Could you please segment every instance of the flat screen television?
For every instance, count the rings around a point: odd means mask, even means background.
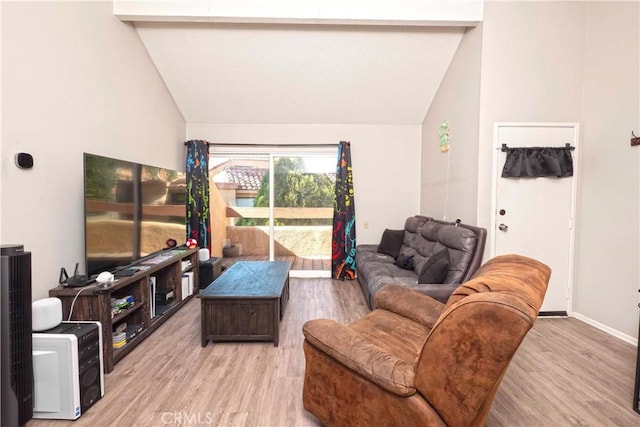
[[[104,271],[115,271],[167,248],[167,240],[173,239],[180,244],[186,240],[186,174],[183,172],[116,159],[84,152],[85,272],[91,278]]]

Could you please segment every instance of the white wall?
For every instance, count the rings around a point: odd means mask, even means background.
[[[582,132],[583,136],[581,174],[577,224],[577,244],[576,273],[574,289],[574,313],[635,338],[638,334],[638,289],[640,285],[639,253],[640,203],[639,169],[640,147],[630,147],[631,130],[640,133],[640,20],[640,2],[591,2],[588,7],[583,91]]]
[[[22,243],[32,254],[32,286],[34,299],[46,297],[50,288],[56,286],[61,266],[72,271],[76,262],[84,263],[83,176],[83,151],[154,165],[184,170],[184,149],[185,123],[132,26],[123,23],[112,15],[111,2],[2,2],[2,132],[1,165],[2,226],[0,239],[3,244]],[[32,170],[20,170],[13,164],[16,152],[30,152],[36,162]]]
[[[245,125],[187,124],[187,139],[205,139],[212,143],[287,144],[330,144],[345,140],[350,141],[353,167],[356,216],[356,230],[358,243],[378,243],[385,228],[402,229],[407,217],[419,213],[420,175],[420,125]],[[364,222],[369,222],[369,229],[364,229]]]
[[[467,29],[464,35],[422,125],[421,196],[420,214],[450,221],[460,218],[467,224],[477,224],[478,130],[480,95],[480,76],[482,33],[482,26]],[[450,149],[446,154],[440,151],[439,137],[440,127],[443,120],[447,120],[451,130]]]
[[[638,128],[638,2],[519,2],[485,2],[483,29],[478,177],[478,224],[488,228],[491,221],[491,190],[493,147],[493,123],[498,122],[580,122],[582,131],[579,188],[576,228],[576,258],[574,288],[575,311],[583,319],[632,341],[638,330],[638,205],[638,154],[629,148],[630,131]]]
[[[587,3],[583,2],[485,2],[482,54],[478,194],[478,222],[481,226],[489,228],[491,220],[491,190],[493,167],[493,126],[495,122],[580,122],[584,52],[584,43]]]

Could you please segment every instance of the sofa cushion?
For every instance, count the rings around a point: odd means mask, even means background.
[[[410,353],[406,360],[389,353],[386,349],[376,344],[385,342],[385,336],[378,337],[381,339],[369,339],[361,334],[355,329],[328,319],[316,319],[306,322],[303,328],[305,342],[320,350],[345,366],[357,372],[361,375],[389,392],[402,396],[409,396],[415,394],[414,375],[414,367],[419,355],[419,351]],[[400,322],[403,326],[407,323],[415,323],[396,315],[396,322]],[[424,332],[423,337],[422,342],[427,338]],[[407,327],[399,328],[404,331]]]
[[[366,251],[362,251],[358,249],[356,255],[356,261],[358,266],[367,264],[372,263],[384,263],[393,264],[395,263],[395,259],[389,255],[378,253],[374,251],[372,252]]]
[[[378,253],[384,254],[397,258],[400,252],[400,248],[402,244],[404,236],[404,230],[395,230],[385,229],[382,236],[380,243],[377,250]]]
[[[374,343],[382,348],[390,354],[400,359],[410,363],[416,363],[420,352],[427,338],[431,328],[396,313],[386,310],[376,310],[352,322],[349,327],[356,331],[365,339]]]
[[[399,273],[393,273],[393,275],[373,276],[372,280],[368,282],[369,289],[372,296],[376,294],[381,288],[388,284],[398,284],[409,287],[413,287],[417,286],[417,276],[413,271],[409,270],[403,270],[396,267],[396,271],[397,270],[401,272],[406,272],[407,275],[402,275]]]
[[[421,227],[428,221],[427,217],[418,215],[412,216],[407,218],[405,222],[404,230],[410,233],[418,233]]]
[[[447,249],[442,249],[427,259],[422,268],[418,278],[418,283],[423,284],[442,284],[446,278],[449,271],[449,258]]]
[[[470,229],[453,225],[445,225],[433,222],[428,222],[421,228],[420,233],[423,238],[423,242],[422,247],[418,249],[423,254],[430,250],[432,251],[428,256],[443,248],[448,248],[450,262],[449,263],[449,273],[443,283],[460,283],[466,274],[468,270],[477,245],[477,235]],[[416,265],[418,268],[422,268],[423,264],[417,258]]]

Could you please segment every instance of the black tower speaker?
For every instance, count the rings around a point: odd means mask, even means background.
[[[1,405],[2,409],[0,422],[1,426],[23,426],[33,417],[33,367],[32,358],[31,267],[31,252],[25,252],[22,245],[1,245],[0,250],[0,312],[1,376]]]

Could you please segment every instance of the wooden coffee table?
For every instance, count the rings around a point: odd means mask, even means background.
[[[291,265],[290,261],[237,261],[197,296],[201,299],[201,332],[202,346],[205,347],[209,341],[272,341],[277,348],[279,341],[279,326],[289,295],[289,270]]]

